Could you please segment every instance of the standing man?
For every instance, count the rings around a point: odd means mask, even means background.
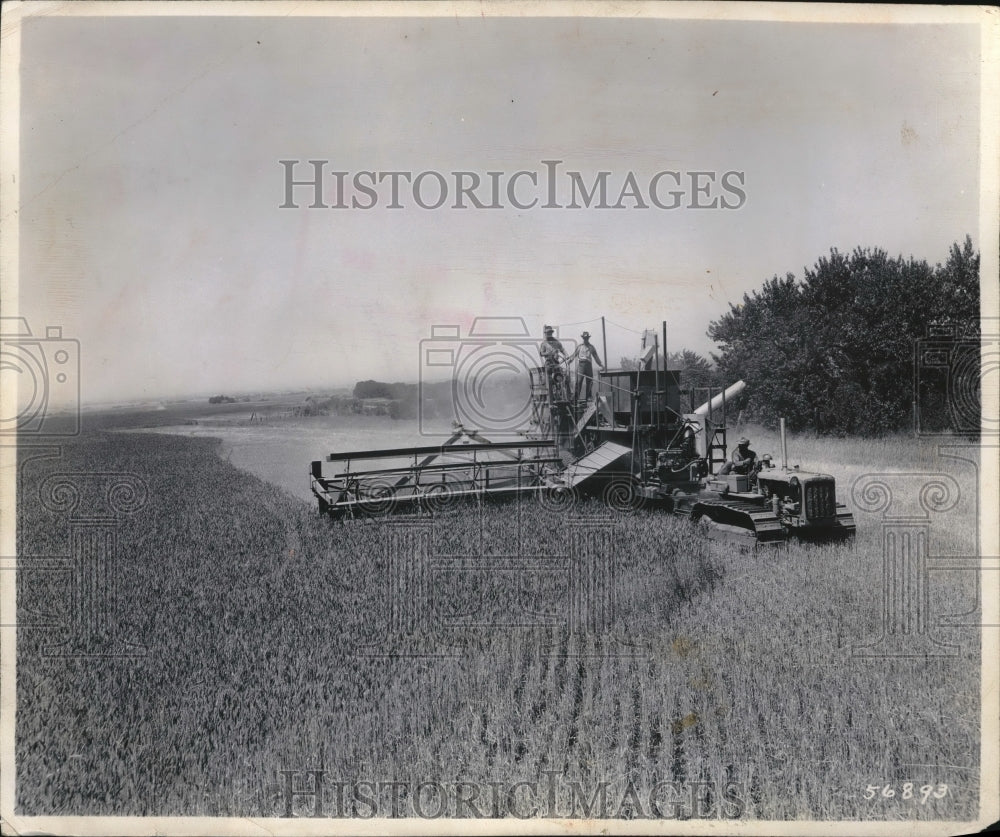
[[[585,400],[589,401],[591,396],[591,388],[594,377],[593,363],[596,363],[603,371],[605,367],[595,347],[589,343],[590,334],[585,330],[581,336],[583,342],[576,349],[572,356],[578,359],[577,374],[575,389],[575,399],[580,400],[581,384],[586,381],[586,390]],[[594,391],[596,395],[596,385]]]
[[[546,324],[543,330],[546,337],[539,346],[539,352],[544,362],[546,374],[549,382],[551,400],[563,400],[568,397],[565,385],[565,374],[561,364],[567,359],[565,349],[559,340],[554,337],[554,328]]]

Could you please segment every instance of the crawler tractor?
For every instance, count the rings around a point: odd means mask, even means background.
[[[854,517],[836,498],[835,477],[789,467],[783,419],[781,425],[782,463],[775,465],[770,455],[763,456],[748,474],[720,474],[728,453],[726,403],[745,389],[742,380],[727,388],[693,388],[686,392],[690,410],[683,412],[680,372],[665,369],[657,335],[648,331],[640,370],[601,371],[593,401],[569,400],[566,368],[529,367],[530,420],[517,439],[494,443],[478,432],[456,424],[454,434],[440,446],[330,454],[325,461],[338,465],[337,473],[325,475],[322,461],[311,463],[311,485],[322,512],[337,516],[368,516],[404,512],[437,512],[465,498],[500,498],[534,493],[559,496],[562,504],[587,496],[600,496],[613,508],[628,509],[644,506],[687,517],[711,537],[745,543],[777,543],[791,537],[823,540],[849,538],[855,533]]]

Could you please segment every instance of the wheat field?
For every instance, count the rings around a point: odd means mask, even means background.
[[[119,527],[115,570],[119,590],[112,629],[143,647],[141,657],[57,658],[46,651],[65,638],[73,594],[66,575],[23,569],[18,578],[19,620],[27,625],[40,612],[57,615],[57,627],[18,629],[17,804],[20,814],[278,816],[315,814],[316,796],[287,794],[321,777],[320,813],[329,816],[413,816],[414,803],[440,816],[572,816],[776,819],[961,819],[975,816],[979,789],[979,629],[935,626],[935,635],[955,646],[955,655],[941,658],[865,658],[851,654],[880,633],[882,532],[878,515],[859,514],[855,543],[746,550],[704,539],[684,521],[648,509],[612,514],[596,500],[566,510],[530,501],[454,508],[422,521],[433,556],[477,558],[477,571],[461,573],[442,559],[427,600],[434,614],[415,634],[393,629],[394,572],[384,520],[331,522],[303,503],[223,461],[216,441],[150,434],[90,432],[64,447],[62,458],[24,461],[19,480],[19,555],[54,555],[68,552],[69,522],[37,502],[39,486],[50,472],[101,470],[139,474],[148,486],[149,504]],[[569,529],[577,519],[599,520],[609,539],[615,617],[599,630],[579,630],[565,621],[565,569],[537,557],[565,555]],[[852,483],[866,472],[944,468],[935,441],[794,438],[792,461],[837,475],[839,498],[850,500]],[[935,524],[931,551],[959,555],[975,549],[975,510],[965,502]],[[973,575],[934,573],[930,593],[934,615],[964,613],[977,607]],[[967,497],[975,495],[975,467],[948,459]],[[778,453],[774,436],[752,427],[753,448]],[[502,559],[530,554],[533,569],[506,569]],[[521,607],[534,617],[511,626],[511,607]]]

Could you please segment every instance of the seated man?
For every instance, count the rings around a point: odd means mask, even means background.
[[[719,476],[724,476],[733,473],[744,475],[751,474],[754,470],[756,463],[756,453],[749,448],[750,441],[745,437],[741,437],[738,442],[737,446],[732,455],[731,461],[726,463],[719,472]]]

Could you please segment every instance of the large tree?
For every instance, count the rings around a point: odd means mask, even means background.
[[[726,380],[742,378],[748,383],[747,409],[755,418],[771,424],[781,415],[794,427],[844,433],[879,433],[907,426],[913,414],[915,349],[918,341],[946,325],[967,336],[978,333],[979,297],[979,258],[968,236],[962,246],[954,244],[945,265],[930,266],[926,262],[889,256],[883,249],[857,249],[847,256],[834,249],[805,272],[800,282],[790,273],[783,279],[774,277],[710,325],[708,335],[722,346],[716,361]]]

